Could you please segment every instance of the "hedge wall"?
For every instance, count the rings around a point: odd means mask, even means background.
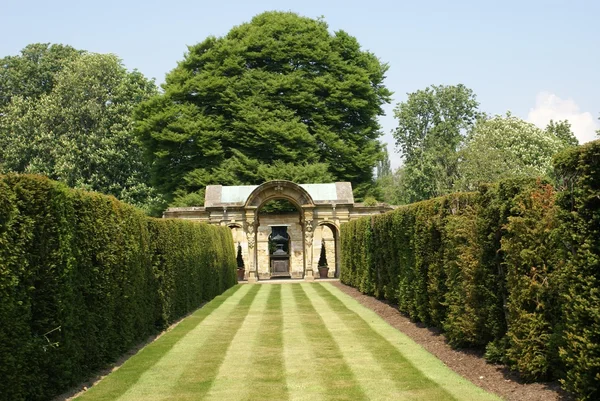
[[[600,399],[600,140],[559,155],[555,162],[557,188],[540,180],[513,180],[482,187],[477,193],[456,194],[400,207],[389,213],[363,218],[343,225],[341,230],[342,250],[341,280],[365,293],[397,303],[399,309],[413,319],[441,329],[452,346],[459,347],[482,347],[490,361],[505,363],[519,372],[525,380],[561,379],[564,387],[581,399]]]
[[[564,384],[568,390],[577,394],[589,395],[589,399],[600,399],[600,141],[596,141],[574,149],[559,156],[554,163],[560,190],[557,199],[561,229],[560,235],[566,260],[563,276],[563,287],[561,293],[563,300],[564,345],[559,350],[566,369]]]
[[[136,209],[107,196],[69,189],[63,185],[38,176],[8,175],[0,178],[0,395],[7,400],[46,400],[89,377],[91,373],[113,361],[136,344],[235,284],[235,256],[229,229],[178,220],[165,220],[149,218]]]

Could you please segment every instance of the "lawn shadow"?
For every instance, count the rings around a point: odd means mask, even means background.
[[[484,349],[466,348],[456,349],[451,347],[440,329],[433,327],[429,327],[420,322],[414,322],[405,314],[398,310],[398,306],[388,301],[362,294],[356,289],[341,283],[331,283],[348,295],[354,298],[364,306],[372,310],[390,325],[409,337],[439,359],[450,368],[479,387],[496,394],[506,400],[513,401],[574,401],[574,397],[562,389],[558,381],[530,383],[523,380],[516,372],[512,371],[505,365],[488,363],[484,357]]]

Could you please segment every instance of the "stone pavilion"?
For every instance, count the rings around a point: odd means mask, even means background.
[[[329,277],[338,277],[340,264],[340,227],[343,223],[367,215],[383,213],[392,209],[390,205],[382,204],[370,206],[355,202],[350,182],[342,182],[319,184],[297,184],[289,181],[275,180],[256,186],[227,186],[215,185],[207,186],[204,207],[179,207],[167,209],[162,217],[190,219],[211,224],[227,226],[231,228],[235,247],[241,244],[246,273],[246,279],[250,282],[267,279],[283,277],[314,280],[322,245],[325,246],[329,269]],[[260,209],[271,200],[286,200],[296,208],[296,212],[285,212],[263,213]],[[277,240],[283,244],[276,247]]]

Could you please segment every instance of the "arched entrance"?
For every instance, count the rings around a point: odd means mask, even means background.
[[[301,211],[297,206],[285,199],[275,198],[264,202],[257,211],[256,231],[257,235],[256,245],[257,255],[257,263],[259,279],[270,278],[298,278],[302,276],[304,262],[303,257],[303,249]]]
[[[290,227],[295,224],[296,232],[289,233],[289,241],[293,252],[297,253],[297,258],[290,268],[290,277],[314,280],[314,273],[317,269],[321,241],[321,237],[325,238],[330,275],[339,276],[340,252],[339,228],[344,223],[367,215],[380,214],[393,208],[383,204],[373,207],[355,203],[350,182],[311,183],[298,184],[283,180],[275,180],[259,185],[238,185],[234,186],[208,185],[205,191],[204,206],[197,206],[170,208],[164,213],[164,217],[190,219],[206,223],[231,227],[234,241],[241,244],[247,281],[255,281],[261,278],[269,278],[269,258],[260,261],[262,251],[257,250],[257,241],[261,240],[268,242],[268,236],[273,232],[268,232],[265,238],[261,238],[259,232],[262,222],[259,215],[262,205],[274,199],[284,199],[292,203],[298,212]],[[286,225],[285,221],[277,221],[273,225]]]
[[[323,244],[325,245],[327,259],[329,270],[328,277],[333,278],[339,277],[340,259],[340,242],[339,229],[333,221],[322,221],[318,223],[317,229],[315,232],[314,245],[315,265],[318,264],[318,259],[320,255]]]
[[[262,228],[259,212],[262,206],[271,200],[284,199],[296,207],[298,214],[296,222],[292,219],[289,223],[281,221],[278,226],[289,224],[290,236],[293,242],[293,247],[290,257],[290,277],[313,279],[312,260],[313,236],[314,232],[313,219],[313,213],[315,206],[313,199],[305,189],[290,181],[278,180],[265,183],[255,188],[248,197],[244,206],[246,230],[249,254],[249,258],[252,263],[250,267],[248,278],[249,282],[271,277],[271,269],[268,248],[270,230]]]

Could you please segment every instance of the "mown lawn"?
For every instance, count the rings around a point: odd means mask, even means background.
[[[132,357],[121,367],[79,397],[77,401],[114,400],[406,400],[495,400],[499,399],[483,391],[449,369],[434,357],[353,299],[327,283],[238,285],[212,301]]]

